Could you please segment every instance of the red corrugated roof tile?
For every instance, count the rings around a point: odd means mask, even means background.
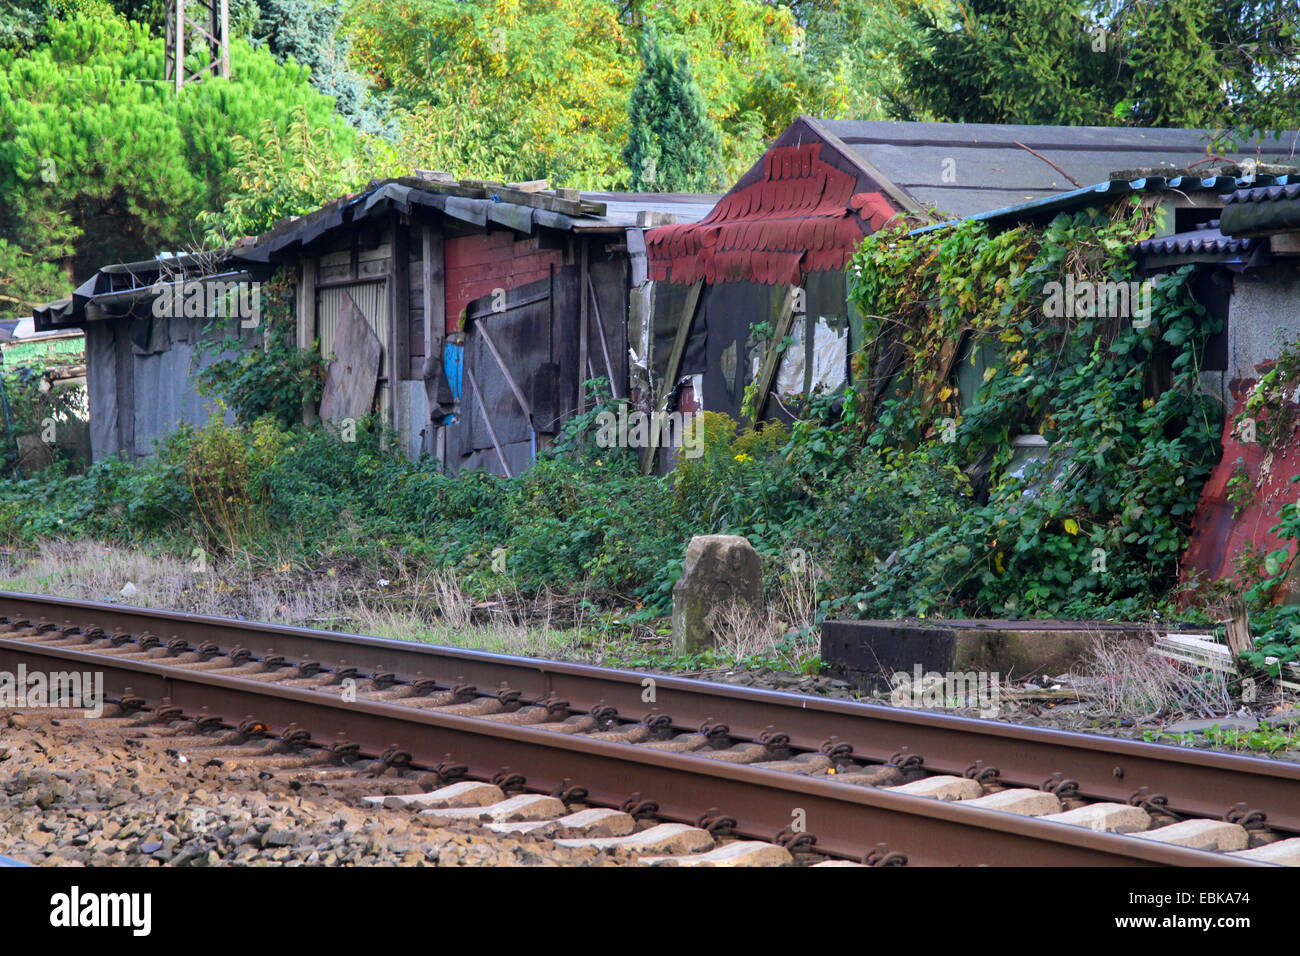
[[[773,148],[763,157],[762,178],[725,196],[704,220],[697,223],[659,227],[646,233],[652,279],[686,284],[702,278],[709,282],[744,279],[768,284],[801,282],[803,272],[843,268],[863,236],[882,227],[898,211],[881,192],[858,192],[859,178],[822,160],[822,143]]]

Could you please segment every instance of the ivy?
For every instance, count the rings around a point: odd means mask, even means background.
[[[196,388],[202,394],[216,398],[234,411],[237,421],[247,424],[268,416],[286,428],[302,419],[303,409],[317,404],[322,394],[325,365],[317,350],[297,347],[295,340],[294,288],[290,279],[283,273],[263,285],[261,319],[265,324],[264,340],[254,343],[238,336],[229,324],[214,322],[206,328],[195,354],[195,362],[210,358],[195,374]]]
[[[869,238],[854,259],[852,295],[866,322],[865,349],[854,361],[865,385],[854,392],[855,414],[872,425],[865,443],[883,453],[923,451],[938,464],[959,469],[973,481],[974,497],[956,520],[907,545],[854,599],[861,613],[933,612],[1009,615],[1142,612],[1173,583],[1199,491],[1217,455],[1218,405],[1196,385],[1205,341],[1217,330],[1190,292],[1191,266],[1151,282],[1149,315],[1116,315],[1095,307],[1061,315],[1050,309],[1049,283],[1137,283],[1129,248],[1153,231],[1154,215],[1146,206],[1126,202],[1113,209],[1059,215],[1043,229],[1026,225],[996,233],[978,221],[912,237],[889,231]],[[964,403],[952,381],[959,353],[990,363],[973,396]],[[1016,467],[1014,439],[1037,434],[1049,443],[1045,458]],[[869,401],[892,376],[884,401]]]

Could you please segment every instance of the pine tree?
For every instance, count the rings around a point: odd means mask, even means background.
[[[232,170],[242,158],[235,144],[245,138],[260,142],[270,132],[284,133],[297,115],[323,136],[331,128],[330,148],[342,161],[354,151],[356,134],[334,111],[333,101],[310,87],[297,66],[277,64],[271,54],[240,41],[231,43],[233,80],[214,78],[187,86],[179,96],[163,81],[163,40],[150,37],[146,26],[107,12],[48,22],[49,42],[27,54],[0,52],[0,226],[0,312],[11,313],[65,294],[101,265],[117,261],[131,261],[198,240],[195,220],[200,211],[219,208],[240,184]]]
[[[708,115],[702,95],[691,74],[685,53],[674,55],[661,47],[652,33],[648,33],[642,49],[643,68],[630,98],[629,109],[630,132],[623,156],[630,172],[630,188],[637,191],[682,192],[705,192],[720,186],[722,167],[722,139],[718,128]]]

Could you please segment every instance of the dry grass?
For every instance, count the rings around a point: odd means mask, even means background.
[[[815,570],[810,567],[804,572],[792,572],[782,578],[775,602],[755,608],[743,603],[733,602],[715,609],[710,618],[718,652],[727,659],[738,664],[748,659],[763,658],[779,661],[786,670],[805,672],[818,656],[818,642],[804,639],[803,635],[813,633],[817,603],[817,582]]]
[[[581,627],[561,629],[552,626],[548,615],[543,610],[540,624],[533,621],[536,610],[517,598],[475,603],[464,591],[455,575],[447,572],[436,572],[415,580],[400,588],[403,598],[396,602],[381,600],[361,600],[352,613],[366,634],[523,656],[555,657],[561,655],[571,658]],[[412,604],[409,599],[412,594],[417,598]]]
[[[563,627],[553,626],[547,600],[526,605],[518,599],[474,603],[451,573],[405,574],[383,583],[335,575],[306,575],[284,564],[280,573],[258,575],[236,562],[213,563],[200,572],[190,560],[171,554],[106,546],[93,541],[48,542],[34,555],[0,557],[0,589],[176,610],[284,624],[352,631],[371,635],[526,656],[573,657],[582,627],[566,613]],[[121,593],[128,581],[135,590],[128,596]]]
[[[1225,675],[1172,660],[1155,652],[1147,642],[1140,639],[1096,636],[1090,645],[1082,671],[1080,689],[1106,716],[1170,716],[1212,718],[1231,713],[1234,708],[1231,692]]]

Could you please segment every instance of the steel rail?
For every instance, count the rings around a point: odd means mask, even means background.
[[[33,622],[159,637],[164,644],[176,636],[196,645],[209,641],[227,651],[238,645],[256,654],[275,653],[293,661],[316,661],[326,667],[353,667],[365,674],[387,669],[403,679],[438,678],[442,684],[469,683],[490,694],[503,685],[521,692],[523,700],[564,700],[577,713],[607,704],[625,718],[638,719],[651,710],[670,717],[674,727],[692,731],[707,723],[724,723],[733,738],[757,740],[768,730],[786,734],[795,750],[815,751],[841,744],[862,760],[893,763],[900,754],[920,759],[925,770],[961,775],[978,764],[997,770],[1001,783],[1038,788],[1051,779],[1076,783],[1078,795],[1112,803],[1146,799],[1181,815],[1219,818],[1229,811],[1262,814],[1270,828],[1300,833],[1300,765],[1266,759],[856,702],[828,699],[668,676],[201,615],[0,591],[0,616]]]
[[[801,813],[819,852],[858,859],[874,849],[878,854],[901,853],[915,865],[1166,866],[1261,866],[1252,861],[1031,818],[699,757],[364,699],[345,700],[343,694],[298,688],[181,667],[156,660],[129,659],[68,647],[56,647],[0,636],[0,669],[62,671],[77,669],[103,673],[106,697],[119,699],[127,695],[237,725],[249,717],[269,726],[303,729],[358,747],[361,754],[375,755],[399,746],[416,766],[433,767],[448,759],[466,767],[470,776],[488,779],[505,770],[523,775],[529,790],[556,793],[577,785],[586,791],[585,803],[618,807],[632,794],[655,803],[659,818],[693,824],[713,808],[735,819],[735,834],[771,841]]]

